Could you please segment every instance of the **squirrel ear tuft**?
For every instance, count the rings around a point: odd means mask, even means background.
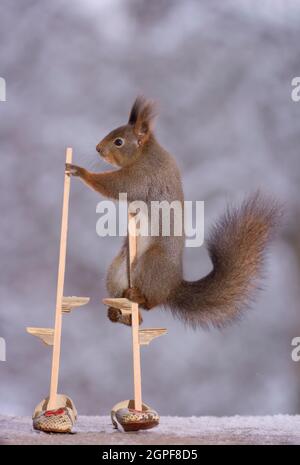
[[[157,110],[156,105],[153,101],[145,99],[143,96],[138,96],[135,101],[132,107],[129,118],[128,124],[133,125],[136,133],[141,136],[148,136],[153,127],[154,120],[157,114]]]

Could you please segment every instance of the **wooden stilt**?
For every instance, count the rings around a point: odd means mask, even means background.
[[[57,400],[58,379],[60,358],[61,340],[62,318],[62,312],[63,294],[65,271],[66,252],[67,240],[68,216],[70,185],[70,176],[65,172],[64,183],[64,188],[62,212],[61,233],[58,271],[57,292],[56,301],[55,320],[53,345],[52,364],[51,372],[50,393],[48,405],[48,410],[56,409],[58,405]],[[72,149],[67,147],[66,154],[66,163],[72,164]]]
[[[62,318],[62,313],[69,313],[75,308],[81,307],[89,302],[89,298],[85,297],[69,296],[70,297],[63,296],[66,254],[69,200],[70,186],[70,180],[69,173],[65,171],[62,215],[60,245],[57,288],[55,316],[55,328],[26,327],[28,333],[38,338],[49,346],[53,346],[52,353],[52,360],[50,386],[50,395],[41,401],[34,411],[33,417],[33,425],[34,429],[46,432],[61,433],[66,433],[71,432],[77,417],[77,412],[73,402],[68,396],[62,394],[58,394],[58,384],[60,357]],[[66,163],[72,163],[72,149],[68,148],[66,152]],[[49,416],[50,409],[52,411]]]
[[[142,409],[142,400],[141,377],[140,347],[139,340],[139,308],[137,303],[132,303],[132,336],[133,358],[133,365],[134,387],[134,399],[135,409],[141,411]],[[133,284],[132,281],[132,265],[137,253],[136,228],[136,222],[134,216],[129,213],[128,216],[128,227],[129,249],[129,284],[131,288]]]
[[[141,371],[140,346],[147,345],[154,339],[167,333],[166,328],[153,328],[139,329],[139,308],[138,304],[125,298],[106,298],[102,301],[107,306],[120,309],[123,315],[131,314],[132,341],[133,357],[133,372],[134,394],[134,399],[121,402],[114,406],[111,412],[111,416],[114,427],[121,426],[124,431],[135,431],[149,429],[159,424],[159,414],[142,402]],[[137,254],[137,241],[136,220],[134,215],[128,212],[128,225],[129,273],[129,287],[134,287],[132,276],[133,264]]]

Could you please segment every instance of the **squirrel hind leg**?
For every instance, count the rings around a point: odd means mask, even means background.
[[[110,296],[118,298],[123,296],[124,291],[129,287],[128,279],[127,260],[126,254],[123,248],[115,258],[108,269],[106,280],[106,286]]]
[[[142,255],[136,264],[133,271],[133,284],[145,298],[145,302],[141,304],[145,309],[149,310],[157,306],[166,304],[170,290],[177,286],[182,279],[180,267],[178,266],[174,266],[174,262],[169,258],[167,253],[160,246],[153,246]]]

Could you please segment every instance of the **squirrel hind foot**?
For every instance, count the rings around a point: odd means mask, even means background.
[[[147,303],[145,296],[141,293],[139,289],[135,287],[130,287],[124,291],[123,296],[131,301],[139,304],[140,305],[146,305]]]
[[[113,307],[109,307],[107,312],[107,316],[111,322],[115,323],[119,323],[123,324],[127,326],[132,326],[132,316],[129,314],[122,314],[121,310],[117,309]],[[139,325],[141,325],[143,321],[140,310],[139,312]]]

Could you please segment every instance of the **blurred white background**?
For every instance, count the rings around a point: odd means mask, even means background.
[[[161,414],[182,415],[209,415],[295,413],[300,411],[300,364],[291,361],[291,338],[300,335],[299,280],[300,273],[299,200],[299,127],[300,105],[291,100],[291,79],[300,75],[300,2],[288,0],[193,1],[167,0],[85,0],[40,2],[36,0],[11,0],[0,3],[0,75],[7,80],[7,102],[0,102],[1,212],[1,292],[0,335],[7,341],[7,362],[0,362],[0,412],[4,414],[31,414],[34,407],[48,393],[51,352],[36,339],[25,333],[25,326],[52,326],[54,318],[65,146],[74,147],[74,162],[96,171],[107,169],[97,157],[95,145],[108,131],[126,122],[130,106],[138,92],[161,102],[156,132],[158,139],[176,158],[182,172],[186,200],[205,200],[206,232],[229,202],[238,202],[246,194],[258,188],[277,197],[285,206],[285,222],[279,238],[272,247],[263,291],[242,322],[222,331],[191,331],[160,308],[144,315],[145,326],[166,326],[170,333],[142,350],[143,399]],[[108,322],[101,300],[105,295],[105,271],[121,243],[120,238],[99,238],[96,234],[96,204],[101,198],[76,179],[72,180],[65,295],[92,296],[90,305],[64,317],[60,380],[60,391],[72,397],[81,414],[105,414],[116,402],[132,397],[130,330]],[[185,272],[187,278],[197,279],[211,268],[206,249],[186,249]]]

